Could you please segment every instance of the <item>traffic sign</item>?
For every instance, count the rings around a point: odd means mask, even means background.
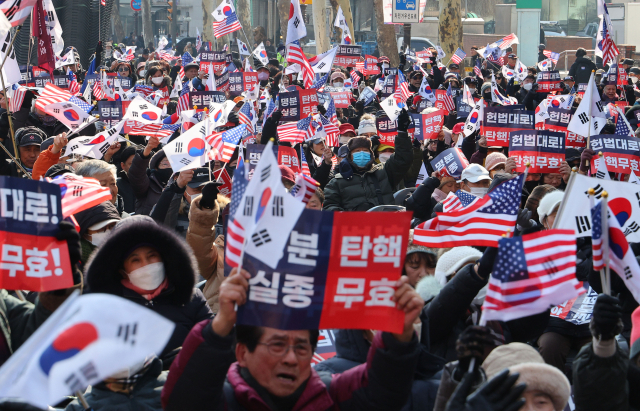
[[[130,6],[133,11],[140,11],[141,9],[141,0],[131,0]]]
[[[419,23],[419,4],[418,0],[392,0],[393,7],[392,14],[392,22],[397,23]]]

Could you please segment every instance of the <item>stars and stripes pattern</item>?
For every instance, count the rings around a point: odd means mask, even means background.
[[[137,122],[136,121],[136,125],[131,128],[127,134],[136,135],[154,136],[160,138],[160,139],[170,137],[176,130],[180,128],[181,124],[180,123],[174,124],[145,124]]]
[[[500,184],[489,193],[471,205],[455,211],[443,213],[438,213],[437,217],[423,223],[414,230],[414,243],[431,247],[454,247],[464,245],[471,245],[496,247],[499,239],[509,230],[514,232],[522,189],[524,183],[525,173],[517,177]]]
[[[481,64],[482,64],[479,58],[477,58],[473,69],[476,76],[484,80],[484,78],[481,71]]]
[[[636,136],[629,124],[624,114],[619,112],[617,106],[615,111],[618,111],[618,114],[616,122],[616,129],[615,134],[625,136],[625,135],[630,136]]]
[[[213,21],[213,27],[214,37],[218,38],[236,31],[242,29],[242,27],[238,19],[236,12],[232,10],[229,13],[226,18],[221,21]]]
[[[67,69],[68,85],[68,89],[71,94],[74,95],[78,94],[80,91],[80,87],[78,83],[76,75],[68,68]]]
[[[206,141],[212,147],[209,153],[209,160],[218,160],[227,163],[229,162],[240,140],[247,132],[247,125],[242,124],[223,132],[218,132],[206,137]]]
[[[327,133],[326,144],[331,147],[339,147],[339,124],[337,118],[337,116],[334,99],[330,97],[328,106],[324,117],[321,117],[326,133]]]
[[[453,99],[453,96],[451,87],[451,83],[449,83],[449,86],[445,95],[443,99],[444,108],[449,111],[451,111],[455,110],[455,103]]]
[[[466,56],[466,54],[462,49],[458,48],[457,49],[453,55],[452,56],[450,61],[453,63],[458,64],[459,64],[463,61]]]
[[[351,70],[350,75],[351,81],[352,79],[353,84],[358,84],[361,78],[356,71],[357,70]]]
[[[242,161],[238,161],[237,167],[233,175],[230,208],[229,219],[227,229],[225,257],[226,264],[231,267],[238,267],[241,263],[243,246],[245,241],[245,230],[241,224],[234,218],[248,184],[245,173],[246,164]]]
[[[190,109],[189,104],[189,92],[192,85],[191,81],[190,80],[187,84],[183,85],[183,87],[180,93],[180,97],[179,97],[176,111],[179,115],[183,110],[188,110]]]
[[[544,50],[543,53],[544,57],[545,56],[552,61],[555,66],[556,63],[557,65],[560,55],[561,54],[553,52],[549,50]]]
[[[453,192],[449,192],[449,193],[446,198],[442,201],[443,207],[443,212],[454,211],[463,208],[462,204],[459,197]]]
[[[321,77],[314,83],[313,88],[319,91],[321,91],[324,87],[325,86],[327,81],[328,81],[330,72],[328,72],[323,76]]]
[[[297,122],[289,122],[284,124],[277,127],[277,132],[279,141],[284,142],[288,142],[294,145],[305,141],[305,137],[307,136],[307,132],[311,125],[312,118],[313,117],[309,116]]]
[[[105,201],[110,201],[112,197],[111,193],[108,187],[102,187],[97,179],[91,178],[87,178],[71,173],[67,173],[54,178],[49,181],[60,186],[62,198],[61,201],[62,213],[64,218],[97,205]]]
[[[301,145],[300,152],[300,160],[301,170],[302,174],[309,176],[311,176],[311,174],[309,166],[307,161],[306,158],[303,147]]]
[[[23,104],[25,95],[28,90],[27,88],[17,84],[12,85],[13,94],[9,100],[9,104],[11,112],[19,111]]]
[[[43,91],[40,95],[36,100],[36,107],[40,110],[45,111],[45,107],[50,104],[66,102],[71,100],[73,96],[69,91],[60,88],[56,86],[51,83],[46,83]]]
[[[591,209],[592,219],[592,254],[593,270],[598,271],[605,268],[603,254],[603,241],[602,212],[602,202],[601,202]]]
[[[494,44],[501,49],[504,50],[511,46],[514,42],[518,40],[516,35],[513,33],[510,34],[497,41]]]
[[[408,84],[404,76],[400,70],[398,70],[396,90],[395,91],[395,97],[396,101],[400,101],[405,103],[411,94],[408,88]]]
[[[96,80],[93,87],[93,95],[96,99],[97,100],[101,100],[105,98],[105,94],[103,89],[101,80]]]
[[[601,17],[598,35],[596,39],[597,43],[596,46],[602,54],[602,64],[606,64],[610,61],[615,61],[615,57],[620,54],[618,49],[610,34],[610,30],[612,26],[606,5],[604,5],[605,13]]]
[[[238,113],[239,123],[244,124],[248,126],[253,130],[256,118],[257,118],[253,105],[251,101],[245,101],[242,107]]]
[[[182,56],[182,65],[179,72],[179,76],[182,80],[185,76],[185,73],[184,68],[187,64],[191,63],[194,59],[189,52],[185,52]]]
[[[160,50],[156,52],[158,58],[164,60],[168,62],[179,59],[181,57],[177,56],[174,56],[173,52],[169,52],[165,50]]]
[[[303,77],[304,83],[304,87],[307,89],[313,88],[315,74],[311,66],[300,45],[299,41],[295,40],[297,41],[287,44],[287,62],[291,64],[299,64],[301,68],[301,72]]]
[[[553,306],[576,297],[585,292],[581,284],[576,278],[576,240],[574,230],[563,230],[553,229],[513,238],[504,238],[499,241],[498,253],[489,282],[484,304],[482,308],[484,320],[494,320],[507,321],[543,312]]]
[[[291,188],[290,192],[292,196],[299,199],[306,205],[312,197],[314,195],[319,184],[318,182],[309,176],[302,173],[297,173],[296,178],[295,185]]]

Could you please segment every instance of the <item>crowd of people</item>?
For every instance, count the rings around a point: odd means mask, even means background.
[[[312,366],[319,330],[282,330],[236,324],[236,309],[247,301],[250,273],[240,268],[224,276],[225,228],[231,199],[219,192],[219,185],[209,174],[223,168],[233,177],[239,158],[248,158],[241,143],[228,163],[213,161],[203,167],[175,173],[158,137],[129,135],[126,142],[114,143],[100,160],[65,154],[65,150],[78,136],[93,136],[106,128],[101,120],[68,139],[65,125],[34,106],[39,90],[29,89],[18,111],[8,112],[7,99],[2,95],[0,118],[0,176],[38,179],[71,173],[95,179],[110,190],[112,199],[76,214],[79,233],[67,222],[60,223],[59,239],[67,240],[76,288],[86,293],[108,293],[136,302],[177,324],[163,352],[90,388],[83,395],[93,410],[129,409],[160,410],[510,410],[563,411],[569,404],[576,410],[640,410],[640,397],[632,387],[640,383],[640,310],[621,279],[612,274],[612,295],[603,294],[599,273],[593,270],[591,238],[578,238],[576,277],[599,293],[589,322],[578,326],[545,312],[505,322],[493,321],[478,326],[497,249],[492,247],[429,248],[410,242],[393,299],[405,314],[402,334],[356,329],[335,330],[335,356]],[[293,147],[319,186],[306,207],[320,211],[366,211],[378,206],[394,206],[413,214],[409,230],[438,215],[448,194],[460,191],[479,198],[518,174],[507,147],[490,146],[481,128],[468,136],[463,133],[465,117],[450,109],[436,138],[422,141],[414,137],[410,113],[432,114],[436,107],[419,108],[424,101],[419,92],[426,72],[431,90],[470,88],[472,96],[494,107],[490,80],[493,75],[501,95],[513,97],[528,110],[534,110],[549,94],[538,92],[537,67],[529,67],[525,80],[506,79],[498,62],[483,59],[474,49],[471,58],[480,61],[478,72],[465,75],[459,64],[441,65],[434,56],[418,67],[402,52],[398,69],[408,81],[409,98],[399,118],[392,146],[376,125],[389,117],[381,107],[382,91],[367,105],[359,96],[367,85],[373,89],[391,66],[387,56],[378,58],[379,75],[359,73],[351,88],[344,87],[355,68],[333,67],[326,85],[352,94],[348,108],[337,108],[338,145],[332,148],[324,138],[311,139]],[[563,193],[572,173],[590,175],[593,149],[568,148],[558,173],[528,173],[522,192],[516,236],[551,229],[562,204],[573,201]],[[182,65],[182,58],[168,62],[144,48],[133,61],[117,60],[112,43],[98,47],[95,67],[156,89],[172,89],[182,69],[181,84],[204,92],[208,74],[196,61]],[[12,292],[0,290],[0,365],[10,357],[65,299],[72,289],[28,294],[25,302]],[[625,116],[636,130],[640,91],[635,87],[640,71],[631,59],[619,59],[630,79],[621,87],[598,72],[597,86],[603,102],[627,101]],[[265,66],[256,59],[252,62],[262,89],[274,103],[283,91],[304,89],[303,80],[272,58]],[[431,161],[450,147],[460,147],[469,164],[458,179],[434,170]],[[580,48],[576,61],[557,94],[575,94],[578,84],[587,83],[592,63]],[[254,133],[254,143],[292,146],[278,137],[283,112],[277,107]],[[227,97],[236,104],[220,132],[239,125],[239,112],[249,99]],[[282,183],[290,190],[297,178],[291,168],[281,164]],[[0,402],[0,409],[34,409],[20,400]],[[84,409],[77,398],[51,406],[69,410]],[[514,69],[519,56],[507,49],[505,65]],[[86,74],[78,62],[68,67],[82,82]],[[167,104],[167,117],[176,112],[177,97]],[[266,103],[258,106],[259,125],[266,114]],[[617,134],[610,120],[600,133]],[[611,178],[626,180],[630,175],[611,173]],[[237,59],[233,64],[240,70],[247,65]],[[325,115],[327,108],[319,103],[317,111]],[[178,128],[169,142],[181,135]]]

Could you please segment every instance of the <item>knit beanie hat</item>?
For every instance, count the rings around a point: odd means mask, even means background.
[[[632,326],[630,340],[631,345],[630,348],[630,360],[640,353],[640,306],[633,311],[631,318]]]
[[[537,350],[527,344],[516,342],[502,345],[491,351],[482,364],[482,368],[484,369],[488,379],[492,378],[503,370],[523,363],[544,363],[544,360]]]
[[[372,142],[368,137],[364,136],[358,136],[356,137],[351,138],[347,144],[350,153],[352,151],[358,148],[365,148],[370,151],[373,156],[372,146]]]
[[[489,171],[490,171],[497,166],[501,164],[505,164],[507,160],[507,158],[504,154],[497,152],[495,152],[488,155],[485,160],[485,168]]]
[[[483,93],[489,88],[491,88],[491,83],[487,82],[485,84],[484,82],[482,86],[481,87],[481,93]]]
[[[478,250],[472,247],[466,246],[456,247],[445,253],[438,259],[435,270],[435,276],[443,286],[447,283],[447,277],[453,274],[466,264],[475,262],[482,257],[482,253]]]
[[[365,119],[360,121],[358,131],[359,134],[369,133],[370,132],[377,133],[377,127],[376,129],[375,119]]]
[[[571,386],[566,376],[559,370],[555,367],[544,363],[523,363],[509,368],[511,373],[520,373],[517,384],[526,383],[526,387],[525,392],[538,391],[548,395],[553,403],[555,410],[564,410],[571,394]]]
[[[424,301],[428,301],[439,294],[443,287],[443,286],[434,276],[428,275],[420,280],[416,286],[416,291],[421,297]]]
[[[539,216],[539,220],[542,225],[545,219],[545,218],[554,212],[560,205],[564,197],[564,192],[560,191],[552,191],[544,196],[540,201],[537,211]]]

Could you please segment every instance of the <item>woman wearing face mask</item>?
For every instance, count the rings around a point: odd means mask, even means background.
[[[462,171],[460,179],[461,181],[460,189],[478,197],[482,198],[486,194],[491,183],[491,178],[488,171],[483,167],[478,164],[471,164]]]
[[[378,161],[383,164],[387,162],[390,159],[394,152],[394,147],[383,144],[379,144],[377,148],[376,147],[377,157]]]
[[[152,151],[160,145],[159,140],[156,136],[151,136],[144,149],[137,151],[129,169],[128,176],[130,183],[136,197],[135,208],[136,214],[140,214],[149,215],[153,207],[158,201],[162,192],[173,173],[171,166],[163,150],[158,151],[152,156]]]
[[[330,79],[332,87],[339,89],[342,89],[344,85],[344,81],[346,77],[341,71],[334,71],[336,72],[332,73]]]
[[[334,177],[334,172],[332,164],[332,159],[334,154],[331,148],[327,146],[324,139],[315,139],[307,142],[302,146],[302,150],[304,150],[304,155],[308,165],[312,178],[316,180],[320,185],[320,188],[324,189],[325,185]]]
[[[263,66],[261,66],[257,68],[257,77],[261,87],[265,87],[267,84],[270,76],[270,72],[268,68]]]
[[[130,64],[125,62],[119,62],[116,67],[115,70],[118,77],[126,77],[131,79],[133,85],[136,83],[138,79],[135,73],[132,72],[132,68]]]
[[[375,162],[371,139],[363,136],[355,137],[348,142],[349,155],[339,164],[339,173],[325,186],[325,201],[323,205],[323,210],[340,211],[364,211],[379,205],[394,204],[393,194],[409,169],[413,161],[412,144],[407,132],[411,120],[407,112],[403,110],[398,119],[398,134],[395,140],[395,155],[383,164]]]
[[[137,66],[136,73],[138,77],[136,84],[140,84],[144,86],[145,80],[146,69],[145,71],[146,62],[139,62]]]
[[[191,250],[179,237],[169,230],[142,217],[131,217],[131,221],[115,227],[107,238],[93,255],[88,263],[85,271],[87,284],[90,292],[113,294],[144,306],[174,322],[176,326],[174,332],[160,357],[163,363],[164,368],[168,368],[175,354],[174,350],[182,346],[184,340],[192,327],[199,322],[214,317],[201,291],[194,288],[197,272],[197,266]]]
[[[146,85],[152,86],[154,90],[162,89],[166,87],[167,93],[170,94],[172,89],[171,80],[169,76],[165,75],[162,67],[153,65],[155,66],[148,68],[146,74],[145,72]]]
[[[107,201],[85,210],[77,213],[74,215],[80,227],[81,245],[82,252],[81,263],[85,264],[94,250],[102,244],[115,224],[121,220],[116,208],[110,201]]]

